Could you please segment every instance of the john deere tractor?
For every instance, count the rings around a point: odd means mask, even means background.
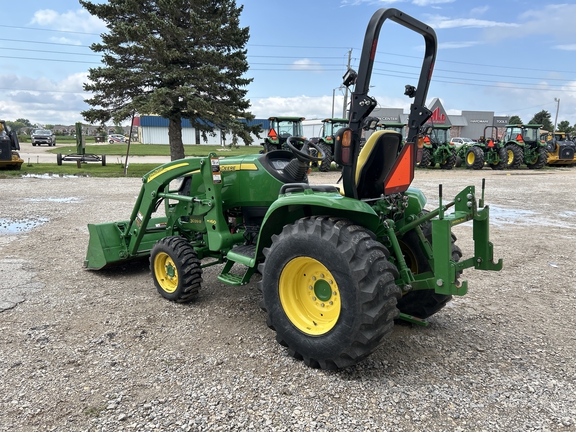
[[[348,119],[340,118],[329,118],[322,120],[323,125],[321,129],[321,137],[311,138],[310,141],[316,143],[321,150],[321,153],[317,155],[323,159],[319,164],[319,170],[323,172],[329,171],[333,160],[334,146],[335,134],[339,129],[348,125]]]
[[[367,27],[358,73],[348,69],[343,84],[353,87],[349,126],[338,131],[335,141],[335,161],[342,166],[342,185],[312,185],[305,181],[309,163],[315,159],[308,150],[316,145],[305,140],[300,150],[294,144],[299,137],[287,137],[287,149],[255,155],[220,158],[215,154],[172,161],[146,174],[131,216],[123,221],[88,225],[90,236],[85,264],[87,269],[98,269],[139,257],[149,257],[153,284],[162,297],[175,302],[190,302],[200,295],[203,267],[220,265],[219,281],[232,285],[244,285],[257,272],[267,323],[288,353],[313,368],[336,369],[352,366],[374,352],[386,338],[399,318],[423,324],[455,295],[466,295],[468,283],[460,278],[464,269],[501,270],[503,261],[493,262],[493,245],[489,241],[489,207],[484,205],[484,181],[479,199],[474,186],[466,187],[447,203],[439,186],[438,208],[425,211],[426,199],[421,191],[410,187],[418,154],[414,139],[432,113],[424,105],[436,55],[436,35],[432,28],[396,9],[379,9]],[[387,130],[374,132],[360,151],[359,145],[364,123],[378,102],[368,94],[380,27],[389,19],[423,36],[425,52],[417,87],[408,85],[404,94],[413,99],[409,112],[407,144],[402,145],[402,134]],[[464,257],[450,228],[470,220],[472,224],[474,248],[471,256]]]
[[[16,132],[11,130],[4,120],[0,120],[0,169],[11,170],[20,170],[24,161],[19,155],[20,145]]]
[[[501,170],[505,168],[508,160],[506,151],[503,145],[498,138],[498,130],[496,126],[485,126],[482,138],[477,142],[470,145],[463,146],[458,152],[465,152],[464,157],[465,164],[467,168],[477,170],[482,169],[485,164],[495,170]]]
[[[547,160],[547,164],[552,166],[559,165],[576,165],[576,140],[573,139],[564,132],[557,131],[554,134],[550,133],[542,134],[541,138],[546,144],[546,149],[548,153]]]
[[[506,131],[503,140],[503,145],[507,153],[507,168],[514,169],[519,167],[524,163],[530,169],[538,169],[542,168],[546,165],[547,157],[546,142],[540,139],[540,132],[541,124],[511,124],[506,126]]]
[[[270,127],[269,132],[263,143],[263,153],[267,153],[271,151],[284,149],[287,150],[288,148],[286,144],[287,138],[293,137],[293,143],[297,148],[301,148],[305,139],[303,132],[302,121],[306,119],[303,117],[283,117],[269,117]]]
[[[447,125],[430,125],[425,128],[423,143],[422,155],[419,164],[420,168],[434,168],[438,163],[441,169],[449,170],[455,167],[456,159],[456,150],[454,145],[450,139],[450,130],[451,126]]]

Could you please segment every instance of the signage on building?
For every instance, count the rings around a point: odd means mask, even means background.
[[[397,122],[399,121],[399,117],[397,116],[385,116],[380,118],[380,120],[384,122],[386,121]]]
[[[488,120],[482,119],[474,119],[470,120],[470,123],[484,123],[488,124],[489,122]]]

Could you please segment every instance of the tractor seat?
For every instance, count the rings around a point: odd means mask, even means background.
[[[355,182],[359,199],[378,198],[384,193],[384,182],[395,162],[400,149],[401,149],[402,135],[396,131],[390,130],[381,130],[373,133],[369,138],[359,154],[357,162]]]

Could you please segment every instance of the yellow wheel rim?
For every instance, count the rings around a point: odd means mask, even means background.
[[[471,165],[474,163],[475,159],[475,154],[473,152],[469,152],[467,156],[467,162],[470,166]]]
[[[161,252],[154,258],[154,271],[156,279],[161,288],[168,293],[174,293],[178,287],[178,272],[175,263],[167,253]]]
[[[512,150],[507,150],[508,158],[508,164],[511,164],[513,162],[514,158],[514,154]]]
[[[339,289],[334,277],[323,264],[316,260],[308,257],[297,257],[288,262],[281,273],[279,281],[279,296],[282,307],[292,324],[304,333],[315,336],[322,335],[330,331],[337,323],[341,309],[341,303]]]

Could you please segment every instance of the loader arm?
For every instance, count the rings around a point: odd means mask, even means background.
[[[207,226],[225,226],[224,216],[221,211],[221,182],[219,160],[215,154],[211,154],[207,157],[181,159],[164,164],[143,176],[143,183],[129,220],[118,222],[88,225],[90,237],[87,255],[84,266],[89,269],[100,269],[107,265],[137,257],[147,256],[154,244],[168,233],[172,236],[172,227],[167,224],[168,220],[166,216],[152,218],[159,200],[164,198],[186,202],[197,209],[195,213],[202,216]],[[206,192],[200,196],[188,196],[166,192],[167,187],[171,181],[187,174],[201,174]],[[207,230],[211,250],[217,250],[229,240],[230,233],[225,230]]]

